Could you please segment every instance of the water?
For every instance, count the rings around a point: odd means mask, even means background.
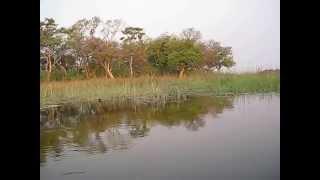
[[[54,108],[41,112],[40,118],[41,142],[40,151],[40,174],[42,180],[57,179],[62,180],[66,179],[85,180],[93,179],[102,180],[136,180],[152,179],[183,180],[199,180],[203,179],[226,180],[280,180],[280,97],[276,95],[247,95],[232,98],[200,97],[193,98],[186,102],[178,104],[170,104],[164,107],[154,107],[148,106],[131,108],[113,109],[100,104],[77,105]]]

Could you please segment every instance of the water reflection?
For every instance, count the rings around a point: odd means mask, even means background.
[[[172,103],[162,107],[142,106],[138,107],[122,106],[121,109],[110,107],[102,102],[79,104],[50,108],[40,111],[40,128],[41,132],[40,137],[40,165],[45,162],[48,157],[58,160],[68,157],[69,151],[92,154],[99,153],[106,153],[113,150],[125,150],[130,148],[134,143],[134,139],[142,138],[148,135],[153,126],[159,125],[167,127],[182,126],[191,131],[196,131],[200,128],[205,126],[204,116],[209,114],[214,117],[223,112],[224,109],[229,109],[233,108],[233,98],[211,97],[195,97],[183,103]]]

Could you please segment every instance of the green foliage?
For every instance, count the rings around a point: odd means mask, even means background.
[[[143,28],[135,27],[126,27],[122,32],[124,36],[119,39],[122,40],[125,42],[130,42],[138,40],[140,40],[138,41],[142,40],[142,39],[145,34],[143,31]]]
[[[45,20],[44,21],[40,21],[40,46],[44,46],[46,47],[53,48],[57,46],[61,43],[61,38],[56,34],[60,33],[60,30],[56,27],[58,26],[52,18],[45,18]]]
[[[150,43],[147,51],[148,55],[149,62],[157,68],[159,68],[161,72],[174,72],[179,71],[182,69],[186,69],[191,70],[195,68],[199,63],[200,65],[202,55],[200,49],[196,43],[174,37],[166,36],[165,37],[161,37],[157,39]]]
[[[152,41],[148,44],[147,52],[148,60],[151,64],[162,72],[164,72],[167,66],[168,61],[167,59],[169,52],[169,48],[170,36],[162,36]]]
[[[176,70],[180,70],[184,68],[191,69],[195,68],[201,59],[201,53],[198,48],[192,47],[190,48],[184,48],[180,50],[173,50],[168,56],[168,65],[169,69]]]

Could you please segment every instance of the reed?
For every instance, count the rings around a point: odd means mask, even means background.
[[[41,82],[40,91],[41,107],[43,107],[54,104],[100,100],[119,105],[127,103],[140,104],[164,104],[170,101],[176,101],[185,100],[188,96],[205,95],[219,96],[228,95],[234,95],[244,93],[253,93],[276,92],[280,92],[280,78],[279,73],[251,73],[239,74],[217,73],[200,73],[190,74],[186,77],[180,79],[174,76],[143,76],[135,78],[126,78],[108,79],[100,78],[85,80],[62,81],[52,82]]]

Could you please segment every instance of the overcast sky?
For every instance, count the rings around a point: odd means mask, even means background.
[[[105,20],[108,19],[122,19],[127,25],[143,27],[148,36],[155,37],[165,32],[174,33],[180,33],[183,29],[191,27],[201,31],[204,40],[213,39],[220,42],[224,45],[233,47],[234,58],[237,64],[233,69],[237,71],[251,71],[259,68],[280,68],[280,0],[40,0],[40,8],[41,19],[48,17],[53,17],[60,26],[70,26],[78,20],[84,18],[90,18],[94,16],[98,16]]]

